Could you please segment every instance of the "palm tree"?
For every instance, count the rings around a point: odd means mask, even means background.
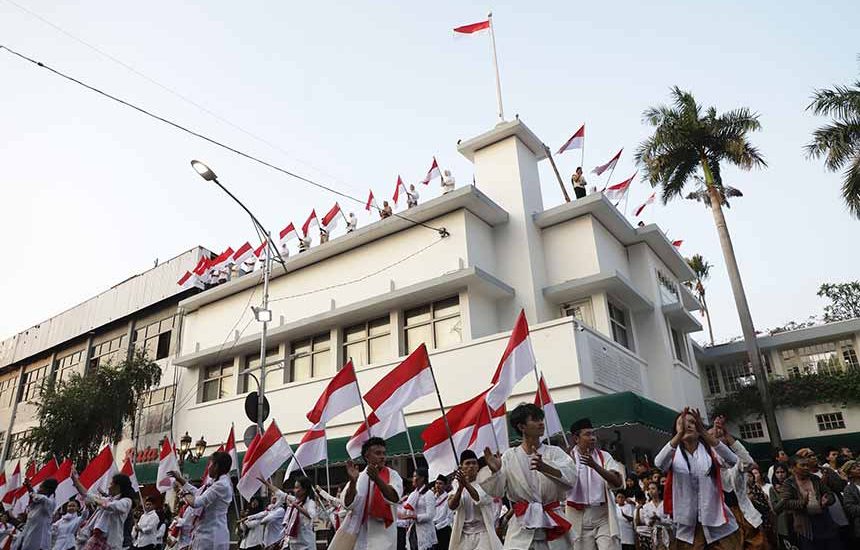
[[[703,110],[690,92],[681,90],[677,86],[672,89],[673,104],[648,108],[643,114],[643,121],[655,128],[653,135],[641,143],[637,150],[636,160],[643,168],[646,180],[654,187],[660,186],[663,204],[682,195],[685,185],[694,179],[700,169],[706,190],[710,197],[710,208],[720,241],[737,309],[750,364],[762,399],[762,409],[773,447],[781,447],[782,443],[756,338],[756,334],[722,207],[726,194],[721,175],[722,163],[730,163],[744,170],[767,166],[759,150],[748,141],[748,134],[761,128],[757,115],[745,107],[719,114],[713,106]]]
[[[696,254],[690,258],[687,258],[687,263],[695,274],[696,277],[694,289],[698,297],[702,304],[705,315],[707,320],[710,340],[711,345],[714,346],[714,340],[711,321],[705,295],[704,281],[708,280],[710,275],[711,264],[704,259],[701,254]],[[693,284],[689,284],[690,287],[693,288]]]
[[[851,86],[835,86],[831,89],[816,90],[813,96],[813,102],[806,108],[818,116],[832,116],[834,120],[830,123],[815,130],[813,134],[813,141],[805,147],[809,156],[815,158],[825,157],[825,167],[831,171],[837,171],[846,166],[842,187],[842,197],[852,215],[860,219],[860,79]]]

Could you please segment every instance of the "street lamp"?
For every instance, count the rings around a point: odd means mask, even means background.
[[[273,256],[277,256],[281,264],[285,266],[284,260],[277,248],[272,243],[270,234],[251,211],[234,195],[218,181],[216,174],[206,164],[192,159],[191,164],[194,169],[204,180],[214,182],[249,215],[257,231],[262,233],[261,238],[265,239],[267,251],[265,255],[262,301],[260,307],[252,307],[256,320],[262,323],[260,349],[260,374],[258,382],[257,426],[259,435],[263,433],[263,421],[265,396],[267,333],[268,324],[272,319],[272,312],[268,309],[269,293],[268,289],[271,272]]]
[[[178,451],[178,458],[181,467],[186,461],[195,463],[202,458],[205,453],[208,444],[202,436],[195,444],[195,446],[192,450],[192,438],[187,431],[180,439],[180,443]]]

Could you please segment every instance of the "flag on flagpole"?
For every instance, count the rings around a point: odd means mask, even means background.
[[[327,460],[327,442],[324,428],[317,425],[308,430],[304,436],[295,452],[291,461],[285,472],[285,478],[288,478],[292,471],[311,466],[323,461]]]
[[[279,232],[279,243],[283,244],[295,239],[298,239],[298,235],[293,223],[291,222]]]
[[[233,247],[228,247],[227,249],[209,263],[209,270],[219,270],[232,264],[232,260],[234,253]]]
[[[329,210],[321,220],[321,224],[322,228],[329,232],[336,228],[338,221],[343,218],[339,204],[336,202],[334,206]]]
[[[684,241],[682,240],[674,240],[672,243],[673,246],[677,248],[680,248],[682,245]]]
[[[257,259],[261,259],[263,252],[267,249],[268,241],[266,238],[255,250],[254,248],[254,255]]]
[[[493,386],[487,395],[486,400],[492,410],[500,409],[513,392],[514,386],[523,378],[535,369],[536,361],[529,334],[528,325],[525,315],[524,310],[521,310],[499,364],[491,382]]]
[[[621,200],[628,191],[631,183],[638,172],[635,172],[631,177],[617,184],[608,187],[604,192],[606,196],[612,200]]]
[[[453,33],[464,34],[473,34],[482,31],[490,29],[490,23],[489,19],[480,22],[469,24],[457,27],[453,29]]]
[[[591,172],[601,176],[605,171],[615,168],[620,158],[623,148],[611,159],[605,164],[595,167]]]
[[[0,500],[1,502],[3,497],[9,488],[7,482],[7,477],[4,471],[0,471]]]
[[[634,213],[634,217],[638,217],[640,215],[647,205],[649,205],[653,203],[656,197],[656,191],[651,194],[645,202],[636,209]]]
[[[402,414],[389,414],[382,420],[373,412],[368,416],[367,423],[362,422],[354,434],[348,441],[346,445],[347,452],[352,459],[356,459],[360,457],[363,443],[369,439],[370,435],[367,428],[368,423],[370,426],[370,432],[375,437],[379,437],[383,439],[388,439],[406,431],[407,429]]]
[[[261,438],[261,434],[257,431],[249,444],[247,445],[245,454],[243,458],[239,477],[244,476],[250,467],[250,463],[248,458],[255,453],[255,449],[259,442]]]
[[[374,209],[378,209],[378,206],[374,197],[373,191],[371,189],[366,203],[365,208],[367,211],[371,211],[372,207]]]
[[[566,151],[576,149],[580,149],[584,146],[585,132],[585,125],[583,124],[571,137],[557,152],[557,154],[561,154]]]
[[[473,450],[476,454],[481,455],[485,448],[489,448],[494,452],[502,453],[509,447],[509,436],[507,428],[508,424],[506,414],[506,407],[504,404],[499,410],[491,410],[486,406],[480,411],[478,420],[475,427],[467,448]],[[490,414],[492,411],[492,420]]]
[[[240,466],[237,452],[235,438],[234,427],[231,423],[231,426],[225,446],[225,452],[229,454],[231,458],[232,464],[229,472],[235,471],[239,471]]]
[[[293,456],[293,452],[278,427],[277,423],[273,420],[262,436],[258,438],[256,444],[250,447],[244,458],[243,473],[238,483],[237,488],[241,495],[248,501],[257,491],[263,485],[258,478],[267,479],[288,460]]]
[[[211,482],[211,478],[209,474],[210,469],[211,461],[207,461],[205,468],[201,477],[201,487],[205,486]],[[218,447],[217,452],[224,452],[224,446],[223,444]]]
[[[233,256],[232,260],[233,264],[237,265],[241,265],[247,260],[253,257],[254,251],[253,247],[250,243],[246,241],[242,246],[237,249]]]
[[[206,288],[198,276],[188,271],[187,270],[180,280],[176,283],[184,290],[195,287],[202,289]]]
[[[137,478],[133,463],[131,461],[130,457],[126,457],[120,472],[121,473],[129,477],[131,481],[132,487],[135,492],[140,492],[140,485]]]
[[[434,155],[431,166],[425,178],[420,181],[427,186],[433,179],[441,177],[441,172]]]
[[[303,236],[307,237],[312,226],[319,226],[319,224],[315,210],[316,209],[312,209],[312,211],[307,219],[302,226]]]
[[[12,498],[16,491],[20,486],[22,481],[21,478],[21,470],[20,459],[16,464],[12,474],[6,481],[4,493],[2,499],[2,504],[12,504]]]
[[[331,420],[340,414],[355,407],[361,406],[361,398],[353,364],[350,359],[339,372],[333,377],[312,409],[306,415],[309,421],[315,425],[325,426]]]
[[[564,430],[555,406],[548,389],[542,372],[539,381],[539,387],[535,397],[534,404],[543,409],[545,417],[544,421],[545,425],[545,432],[546,436],[551,436]]]
[[[380,418],[394,414],[398,414],[414,401],[421,397],[435,392],[435,387],[429,359],[425,344],[422,344],[400,364],[385,376],[365,394],[364,399]]]
[[[72,498],[79,494],[75,486],[71,475],[73,467],[71,459],[65,459],[60,465],[53,477],[58,483],[54,493],[55,503],[55,511],[60,508]]]
[[[179,471],[180,469],[177,456],[173,447],[170,442],[168,436],[163,439],[160,453],[156,479],[156,488],[160,493],[164,493],[172,487],[173,482],[173,478],[167,474],[171,471]]]
[[[54,457],[50,460],[31,476],[27,476],[34,491],[38,489],[42,482],[49,478],[54,476],[59,468],[59,465]],[[17,517],[26,512],[30,501],[30,494],[26,487],[22,487],[18,489],[19,493],[13,505],[12,514]]]
[[[401,178],[398,174],[394,195],[393,193],[393,200],[396,206],[399,199],[400,189],[402,188],[405,193],[407,191],[405,185]]]

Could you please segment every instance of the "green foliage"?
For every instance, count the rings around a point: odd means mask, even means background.
[[[817,90],[813,95],[813,102],[806,108],[816,115],[833,117],[831,123],[818,128],[813,133],[813,141],[805,147],[808,155],[813,158],[824,157],[826,169],[836,171],[844,168],[842,190],[843,199],[853,215],[860,218],[860,79],[852,85],[848,86],[837,85],[830,89]]]
[[[860,281],[853,281],[845,283],[823,283],[816,294],[820,297],[826,297],[832,302],[824,308],[824,318],[825,322],[832,322],[846,320],[860,317]]]
[[[774,379],[768,382],[774,408],[804,407],[818,403],[831,403],[839,405],[843,404],[860,403],[860,369],[849,368],[843,372],[833,373],[813,373],[794,377]],[[740,419],[747,416],[763,414],[760,393],[754,384],[742,388],[738,391],[715,401],[713,405],[714,416],[723,415],[730,419]]]
[[[123,437],[123,428],[127,423],[133,426],[138,403],[146,391],[160,382],[161,368],[141,351],[136,351],[131,358],[116,365],[101,365],[94,371],[82,376],[77,374],[58,384],[44,383],[39,399],[35,403],[39,425],[33,429],[25,441],[38,454],[71,459],[81,469],[99,450],[105,442],[117,442]]]

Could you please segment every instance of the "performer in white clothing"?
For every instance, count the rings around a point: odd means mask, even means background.
[[[255,496],[250,500],[246,511],[247,515],[239,521],[238,527],[244,535],[239,546],[240,549],[254,549],[259,550],[262,546],[263,541],[264,527],[261,523],[262,516],[259,511],[262,507],[261,500]]]
[[[119,550],[123,549],[124,529],[124,524],[131,511],[136,494],[132,488],[130,477],[123,474],[117,474],[112,477],[108,490],[110,497],[104,497],[94,489],[88,493],[79,480],[77,472],[72,470],[72,480],[79,493],[84,496],[88,504],[95,504],[98,508],[87,522],[90,532],[87,544],[93,544],[100,548],[109,548],[113,550]]]
[[[460,456],[460,467],[455,476],[455,486],[449,496],[447,505],[449,509],[455,511],[449,546],[450,550],[502,550],[502,544],[495,531],[497,513],[494,501],[476,482],[479,466],[476,454],[470,450],[464,450]]]
[[[75,534],[82,520],[80,513],[80,504],[75,500],[70,500],[65,506],[65,512],[58,520],[53,523],[52,532],[54,539],[52,550],[73,550],[75,547]]]
[[[445,476],[440,474],[435,481],[432,490],[435,496],[436,504],[435,502],[436,509],[433,521],[436,532],[437,542],[437,548],[442,548],[447,549],[450,541],[451,527],[453,522],[454,512],[448,505],[448,500],[449,494],[446,488],[448,484],[448,480]]]
[[[317,508],[310,479],[305,476],[300,476],[294,481],[293,495],[286,496],[287,506],[287,512],[283,521],[284,539],[282,548],[293,550],[316,550],[316,536],[314,524],[317,513]]]
[[[507,496],[511,503],[514,514],[509,523],[504,544],[505,549],[529,549],[542,550],[548,548],[547,541],[566,541],[571,547],[570,524],[566,519],[560,505],[567,492],[576,485],[575,463],[565,451],[552,445],[543,445],[540,440],[544,432],[544,412],[532,403],[524,403],[517,406],[510,414],[510,424],[523,439],[521,445],[505,451],[501,458],[485,449],[484,458],[492,474],[480,485],[490,496]]]
[[[572,423],[571,430],[574,444],[571,454],[576,465],[577,482],[567,495],[566,515],[574,533],[574,550],[616,550],[620,548],[620,530],[615,511],[612,490],[624,487],[623,469],[608,452],[601,450],[598,446],[592,423],[587,417]]]
[[[433,521],[435,514],[435,496],[430,489],[428,482],[429,475],[427,468],[420,467],[413,473],[412,484],[415,489],[409,496],[404,507],[406,512],[405,517],[411,520],[408,538],[410,550],[427,550],[434,547],[438,542]]]
[[[396,507],[403,489],[402,480],[396,471],[385,466],[385,440],[378,437],[370,437],[362,446],[362,456],[368,465],[361,473],[352,461],[347,461],[347,471],[349,482],[344,497],[344,504],[349,513],[329,546],[330,550],[395,550],[397,541],[397,531],[394,522]]]
[[[135,545],[138,550],[155,550],[157,546],[157,533],[160,522],[159,516],[155,510],[155,503],[152,497],[147,497],[144,502],[144,512],[133,528],[132,533],[136,540]]]
[[[203,487],[199,491],[182,477],[178,472],[173,471],[169,474],[183,485],[183,498],[187,504],[196,510],[201,510],[196,526],[193,528],[191,550],[228,550],[230,546],[230,537],[227,521],[228,510],[233,500],[233,486],[229,476],[232,460],[229,454],[221,451],[217,451],[211,455],[209,465],[210,478],[214,480],[211,485]]]
[[[51,533],[52,519],[55,508],[54,494],[58,482],[53,478],[47,478],[39,486],[38,492],[34,492],[28,478],[24,480],[24,485],[29,493],[30,500],[27,510],[27,518],[21,534],[20,550],[43,550],[51,547]]]
[[[672,519],[664,512],[664,507],[662,491],[659,482],[649,481],[647,484],[647,490],[648,502],[642,507],[641,514],[641,519],[651,530],[651,550],[668,550],[671,540],[671,535]]]
[[[738,523],[724,501],[719,458],[729,466],[733,466],[739,459],[729,448],[706,431],[697,409],[685,408],[678,416],[675,423],[675,435],[655,457],[654,464],[667,474],[665,492],[664,511],[673,517],[676,535],[675,547],[679,550],[694,549],[733,550],[739,547]]]
[[[441,179],[441,184],[443,195],[453,191],[455,187],[455,178],[451,174],[450,170],[445,170]]]

